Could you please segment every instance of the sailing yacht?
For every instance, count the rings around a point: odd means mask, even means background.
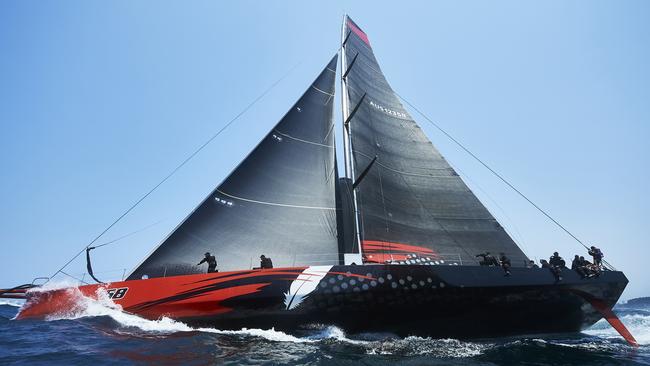
[[[381,70],[366,33],[346,15],[342,28],[340,53],[333,57],[294,105],[251,152],[123,281],[94,284],[59,290],[17,289],[4,294],[27,297],[17,319],[38,318],[74,309],[78,296],[109,297],[125,311],[153,320],[165,316],[191,324],[228,328],[255,327],[294,330],[314,324],[334,324],[348,332],[385,331],[398,334],[443,337],[480,337],[581,331],[605,316],[628,340],[633,340],[611,310],[629,281],[621,271],[605,270],[598,277],[583,279],[572,270],[565,270],[560,281],[548,268],[527,268],[529,259],[430,141],[394,93]],[[344,178],[338,175],[333,110],[339,59],[343,117]],[[483,252],[503,253],[512,261],[508,277],[499,266],[480,266],[476,255]],[[208,251],[219,259],[219,272],[209,273],[195,263]],[[255,269],[261,254],[273,259],[276,268]]]

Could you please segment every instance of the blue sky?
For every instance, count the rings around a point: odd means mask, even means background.
[[[137,264],[203,197],[217,185],[284,114],[337,50],[342,16],[346,11],[367,33],[385,74],[395,90],[415,104],[585,241],[601,246],[609,261],[627,274],[631,282],[623,298],[650,295],[646,269],[650,255],[647,235],[650,173],[650,86],[650,3],[642,1],[436,2],[321,1],[265,2],[167,1],[66,2],[4,1],[0,5],[0,241],[2,256],[0,287],[29,281],[35,276],[51,274],[218,129],[297,63],[298,68],[99,242],[107,241],[159,221],[156,226],[95,252],[94,265],[101,278],[114,278]],[[582,248],[489,174],[414,112],[413,117],[530,257],[544,258],[557,249],[568,259]],[[73,262],[68,272],[84,273],[84,261]]]

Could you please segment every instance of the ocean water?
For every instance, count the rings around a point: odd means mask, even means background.
[[[650,365],[650,309],[617,308],[616,312],[641,344],[639,348],[629,347],[605,321],[601,321],[583,333],[571,335],[557,335],[464,341],[453,339],[435,339],[416,337],[401,338],[391,334],[375,333],[348,335],[336,327],[324,326],[292,335],[270,329],[247,329],[228,331],[211,328],[193,328],[183,323],[164,318],[154,322],[123,313],[110,302],[84,299],[82,310],[56,318],[38,321],[16,321],[11,319],[17,314],[20,304],[13,302],[0,300],[0,365],[186,365],[247,365],[270,364],[311,365],[392,365],[396,364],[419,365]]]

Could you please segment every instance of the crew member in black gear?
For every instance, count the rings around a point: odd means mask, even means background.
[[[487,252],[476,255],[476,257],[481,257],[484,259],[478,262],[482,266],[498,266],[500,265],[497,259],[488,252]]]
[[[572,265],[571,269],[575,271],[577,271],[581,265],[580,261],[580,257],[577,255],[575,255],[573,261],[572,260]]]
[[[260,268],[263,269],[269,269],[273,268],[273,266],[271,258],[267,258],[265,255],[261,255],[260,258]]]
[[[550,271],[552,272],[557,282],[562,281],[561,273],[563,268],[565,267],[566,262],[559,256],[558,252],[554,252],[552,257],[551,255],[548,262]]]
[[[492,256],[491,255],[491,259],[494,266],[500,266],[500,262],[499,261],[496,257]]]
[[[580,256],[580,267],[582,271],[583,275],[583,278],[589,278],[593,277],[601,275],[600,274],[600,267],[593,264],[587,260],[582,256]]]
[[[541,265],[541,268],[551,268],[550,264],[545,259],[541,259],[540,261]]]
[[[553,266],[561,268],[565,267],[566,263],[561,256],[559,256],[558,252],[554,252],[552,256],[549,259],[549,263],[552,267]]]
[[[486,253],[477,254],[476,256],[477,258],[482,257],[483,259],[479,261],[479,264],[482,266],[488,266],[490,265],[487,259],[488,259],[488,256],[490,256],[489,252],[484,252]]]
[[[511,274],[510,270],[511,264],[511,262],[509,258],[502,252],[501,254],[500,252],[500,260],[501,266],[505,273],[505,276],[510,276]]]
[[[592,245],[590,249],[587,253],[593,257],[594,264],[599,267],[600,267],[602,262],[602,257],[603,259],[604,255],[600,249]]]
[[[208,268],[207,273],[212,273],[217,272],[219,271],[215,268],[217,267],[217,262],[215,256],[212,255],[208,252],[206,252],[203,259],[197,264],[197,266],[207,262],[208,264]]]
[[[587,277],[588,273],[588,269],[587,264],[583,263],[585,262],[584,257],[580,257],[576,254],[572,262],[572,266],[571,269],[575,271],[583,278]]]
[[[539,268],[539,267],[533,260],[529,260],[527,264],[527,268]]]

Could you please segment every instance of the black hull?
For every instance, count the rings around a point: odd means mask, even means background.
[[[315,289],[299,307],[288,311],[284,305],[285,284],[273,283],[274,291],[265,291],[254,297],[238,299],[230,304],[236,311],[216,317],[186,318],[181,320],[196,325],[208,325],[228,329],[247,327],[272,328],[287,331],[293,331],[315,325],[335,325],[350,333],[374,331],[394,333],[403,336],[411,335],[464,338],[506,336],[526,334],[577,332],[588,327],[603,317],[590,303],[595,300],[605,304],[610,308],[614,305],[629,282],[621,271],[605,271],[597,278],[582,279],[573,271],[565,269],[559,283],[548,269],[511,268],[511,276],[506,277],[501,269],[495,267],[397,265],[368,265],[363,266],[334,266]]]

